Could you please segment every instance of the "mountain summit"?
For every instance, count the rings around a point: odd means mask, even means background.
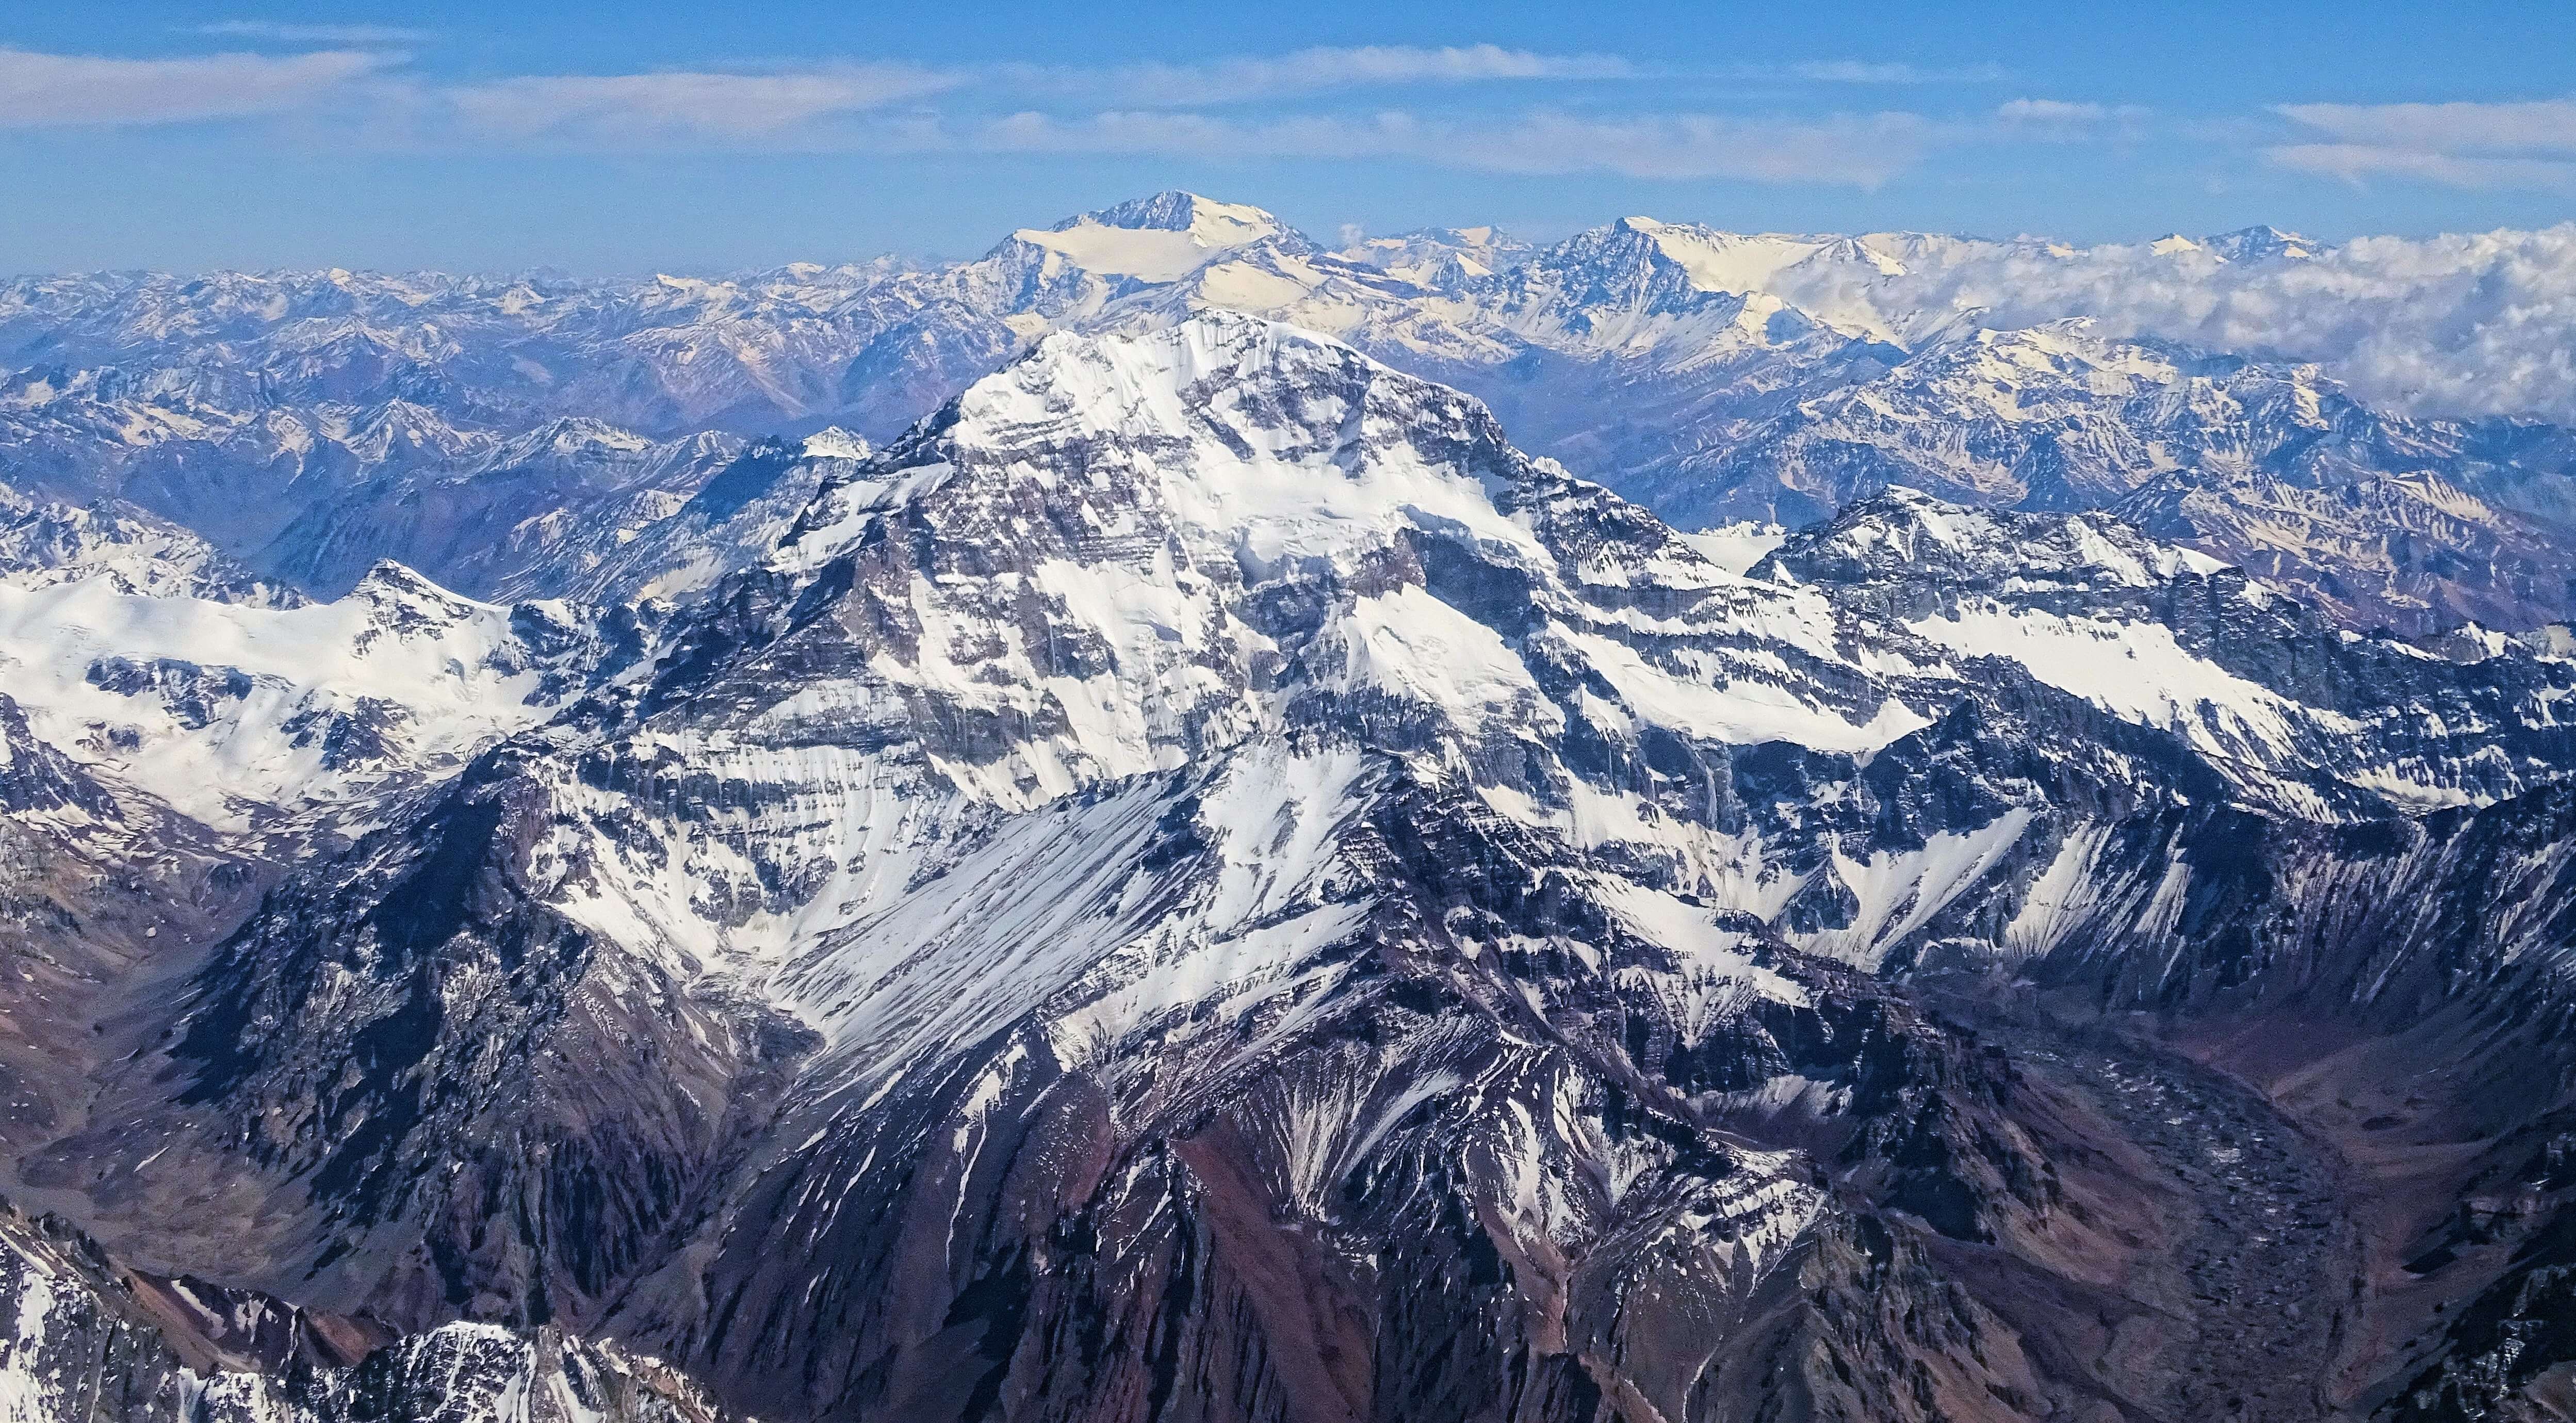
[[[1170,282],[1181,278],[1218,255],[1264,241],[1290,238],[1299,246],[1307,245],[1272,215],[1255,207],[1220,203],[1194,194],[1172,190],[1064,220],[1050,229],[1021,229],[1013,239],[1044,247],[1090,271],[1147,282]]]
[[[1,284],[0,667],[0,1411],[36,1423],[593,1423],[1350,1423],[1714,1423],[1741,1418],[2471,1420],[2549,1416],[2576,1355],[2559,1323],[2576,1257],[2576,680],[2566,431],[2534,420],[2415,415],[2370,395],[2366,366],[2183,338],[2135,313],[2168,297],[2293,333],[2303,285],[2385,259],[2274,233],[2089,249],[1908,234],[1750,235],[1635,216],[1537,246],[1474,227],[1319,246],[1264,212],[1174,191],[1012,234],[979,258],[610,282],[349,273],[33,279]]]
[[[2353,1288],[2356,1232],[2399,1225],[2277,1112],[2157,1039],[2297,1014],[2320,1045],[2210,1048],[2250,1072],[2285,1051],[2364,1109],[2381,1078],[2339,1066],[2340,1043],[2487,1072],[2547,1049],[2576,747],[2576,663],[2501,639],[2433,651],[2353,633],[2246,571],[2093,513],[1996,511],[1900,487],[1863,495],[1734,572],[1647,510],[1514,446],[1483,403],[1300,327],[1219,310],[1126,333],[1049,332],[880,450],[838,432],[749,448],[644,555],[676,603],[486,605],[384,564],[340,602],[284,609],[112,592],[99,579],[10,591],[0,652],[45,672],[0,705],[11,763],[33,773],[14,832],[63,903],[46,951],[80,972],[0,996],[15,1022],[81,1011],[20,1073],[62,1107],[11,1128],[20,1179],[76,1206],[93,1239],[1,1281],[77,1348],[132,1327],[302,1423],[427,1415],[436,1388],[620,1399],[607,1417],[1130,1418],[1157,1395],[1206,1418],[1343,1419],[1400,1393],[1409,1417],[1721,1418],[1803,1407],[1885,1418],[2057,1417],[2056,1397],[2312,1408],[2349,1326],[2294,1300],[2409,1321],[2417,1294]],[[202,1262],[245,1311],[302,1319],[265,1355],[151,1312],[163,1278],[122,1260]],[[2490,1313],[2530,1308],[2513,1251],[2463,1236],[2442,1288]],[[2466,1328],[2419,1354],[2364,1353],[2357,1368],[2483,1388],[2493,1346]],[[100,1377],[152,1396],[180,1367],[144,1350]],[[106,942],[61,927],[144,915],[171,933]],[[2160,1331],[2106,1353],[2098,1323],[2152,1308]],[[2506,1155],[2545,1115],[2483,1127]]]

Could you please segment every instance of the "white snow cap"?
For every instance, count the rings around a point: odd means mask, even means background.
[[[1175,281],[1221,253],[1281,235],[1288,230],[1274,215],[1254,206],[1223,203],[1185,191],[1171,190],[1065,220],[1052,229],[1021,229],[1015,237],[1057,252],[1083,268],[1106,275],[1127,276],[1150,282]]]

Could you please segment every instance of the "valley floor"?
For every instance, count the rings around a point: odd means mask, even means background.
[[[2196,1423],[2236,1420],[2288,1423],[2356,1416],[2355,1401],[2332,1396],[2367,1296],[2361,1231],[2356,1221],[2352,1169],[2330,1145],[2300,1127],[2246,1082],[2168,1047],[2102,1023],[2069,1024],[2026,1005],[1987,1001],[1972,1005],[1979,1034],[2008,1051],[2025,1084],[2070,1099],[2116,1139],[2089,1143],[2094,1159],[2138,1179],[2133,1218],[2112,1222],[2114,1233],[2157,1243],[2137,1257],[2119,1285],[2139,1310],[2110,1324],[2094,1368],[2133,1408],[2126,1417]]]

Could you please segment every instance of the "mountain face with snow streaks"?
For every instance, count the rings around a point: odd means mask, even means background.
[[[328,275],[24,279],[0,296],[0,349],[45,357],[0,388],[0,857],[1,1191],[56,1215],[2,1214],[1,1394],[26,1417],[808,1419],[2504,1418],[2543,1415],[2576,1355],[2553,1332],[2570,1204],[2571,729],[2564,431],[2531,421],[2399,412],[2325,366],[2092,320],[2022,321],[1954,301],[1995,270],[2155,271],[2234,292],[2339,249],[2269,230],[2092,251],[1905,235],[1762,237],[1634,217],[1543,247],[1468,228],[1324,248],[1260,210],[1173,192],[1013,234],[981,259],[629,283]]]
[[[1994,983],[2219,1032],[2275,1008],[2396,1057],[2476,1034],[2483,1063],[2557,1012],[2571,662],[2492,634],[2430,648],[2350,630],[2281,587],[2097,513],[2001,513],[1895,488],[1723,564],[1642,507],[1515,448],[1480,402],[1288,325],[1213,312],[1112,337],[1055,333],[880,451],[839,433],[751,446],[581,577],[643,603],[619,620],[560,603],[479,604],[388,566],[341,601],[281,611],[72,580],[17,622],[25,658],[120,609],[133,651],[28,703],[22,821],[62,865],[116,860],[127,823],[188,826],[200,867],[242,887],[171,926],[174,990],[138,1001],[113,986],[150,942],[96,965],[85,1105],[12,1130],[15,1183],[69,1202],[108,1246],[385,1331],[354,1374],[240,1374],[295,1409],[381,1387],[397,1417],[423,1358],[524,1390],[773,1417],[1740,1417],[1772,1411],[1928,1418],[2167,1408],[2193,1332],[2241,1328],[2231,1291],[2196,1302],[2164,1261],[2166,1170]],[[346,661],[305,695],[379,682],[378,759],[305,771],[262,689],[310,647]],[[2459,1398],[2495,1345],[2466,1325],[2444,1344],[2317,1377],[2365,1412],[2410,1369]],[[2505,1320],[2534,1287],[2481,1242],[2441,1288]],[[183,669],[135,639],[163,622],[239,650]],[[2113,1356],[2085,1331],[2146,1308],[2164,1320]],[[2501,1162],[2548,1109],[2488,1124]],[[2304,1358],[2306,1317],[2269,1313],[2278,1348]],[[141,731],[132,744],[80,730],[113,706]],[[179,767],[225,767],[220,803]]]

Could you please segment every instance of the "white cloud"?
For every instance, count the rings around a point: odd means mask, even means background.
[[[2022,98],[2008,101],[1998,107],[1997,116],[2009,123],[2048,123],[2057,124],[2098,122],[2110,117],[2111,110],[2098,103]]]
[[[211,36],[272,41],[277,43],[363,46],[424,43],[436,37],[432,30],[409,27],[365,24],[326,24],[286,23],[250,20],[233,20],[197,25],[192,32]]]
[[[0,47],[0,127],[152,124],[275,113],[304,106],[387,63],[384,56],[352,51],[327,51],[285,56],[222,54],[163,59],[132,59],[58,55]]]
[[[2576,98],[2513,102],[2408,103],[2379,105],[2307,104],[2277,106],[2275,112],[2329,140],[2274,145],[2265,156],[2281,166],[2339,177],[2357,183],[2375,177],[2409,178],[2471,189],[2514,188],[2561,192],[2576,191]]]
[[[2107,334],[2156,336],[2200,347],[2324,362],[2363,399],[2391,408],[2435,415],[2527,415],[2576,424],[2576,349],[2566,338],[2576,327],[2576,223],[2546,229],[2415,239],[2365,238],[2322,249],[2307,261],[2223,264],[2161,256],[2143,245],[2070,250],[2033,243],[1946,242],[1908,261],[1915,270],[1892,279],[1807,267],[1778,294],[1809,309],[1859,309],[1920,314],[1919,340],[1968,311],[1987,324],[2013,328],[2073,315],[2092,316]]]
[[[522,76],[444,90],[439,95],[469,132],[506,139],[629,142],[766,139],[785,135],[824,119],[862,112],[957,87],[962,81],[957,75],[901,64],[851,64],[827,68],[762,74],[682,72],[600,76]]]
[[[2431,151],[2520,150],[2576,154],[2576,98],[2525,102],[2358,105],[2328,104],[2282,105],[2276,111],[2298,123],[2324,131],[2345,142]]]
[[[2456,154],[2362,144],[2291,144],[2267,148],[2266,157],[2281,166],[2338,177],[2357,184],[2374,177],[2413,178],[2466,189],[2521,189],[2576,193],[2576,161],[2522,157]]]
[[[1802,122],[1691,114],[1591,117],[1544,112],[1495,119],[1449,120],[1391,111],[1365,117],[1294,117],[1245,123],[1203,114],[1124,110],[1068,120],[1030,111],[957,131],[912,131],[915,142],[981,150],[1173,155],[1200,158],[1392,158],[1487,171],[1533,174],[1604,172],[1663,179],[1727,178],[1779,182],[1802,181],[1873,187],[1912,165],[1932,140],[1930,126],[1912,114],[1884,113]]]
[[[1847,60],[1798,62],[1785,68],[1788,77],[1819,83],[1899,85],[1997,82],[2007,77],[2005,70],[1991,64],[1948,69],[1929,69],[1906,63]]]
[[[1010,86],[1034,83],[1060,91],[1110,96],[1123,105],[1206,105],[1337,89],[1420,84],[1624,79],[1639,73],[1627,60],[1607,55],[1553,55],[1479,44],[1456,47],[1369,46],[1308,48],[1276,56],[1239,57],[1194,64],[1151,63],[1090,69],[1005,66],[994,73]]]
[[[1159,151],[1135,134],[1151,128],[1151,118],[1127,110],[1204,107],[1251,99],[1374,86],[1622,78],[1635,72],[1627,62],[1610,56],[1548,55],[1487,45],[1440,48],[1398,47],[1312,48],[1269,57],[1240,57],[1199,64],[1150,64],[1087,68],[1010,65],[940,70],[902,63],[845,63],[756,72],[676,72],[595,76],[522,76],[418,93],[471,134],[496,139],[622,145],[661,143],[760,143],[789,148],[903,147],[924,142],[920,124],[904,124],[891,133],[859,133],[829,122],[931,95],[970,90],[1026,102],[1032,93],[1112,101],[1120,112],[1062,121],[1105,145],[1146,144],[1116,151]],[[1190,137],[1203,126],[1174,121],[1165,144],[1186,152],[1225,141]],[[1284,127],[1264,142],[1294,145],[1294,129]]]
[[[2134,132],[2141,121],[2149,117],[2152,111],[2142,106],[2034,98],[2016,98],[1997,106],[1996,118],[2006,131],[2017,137],[2047,141],[2073,141]]]

